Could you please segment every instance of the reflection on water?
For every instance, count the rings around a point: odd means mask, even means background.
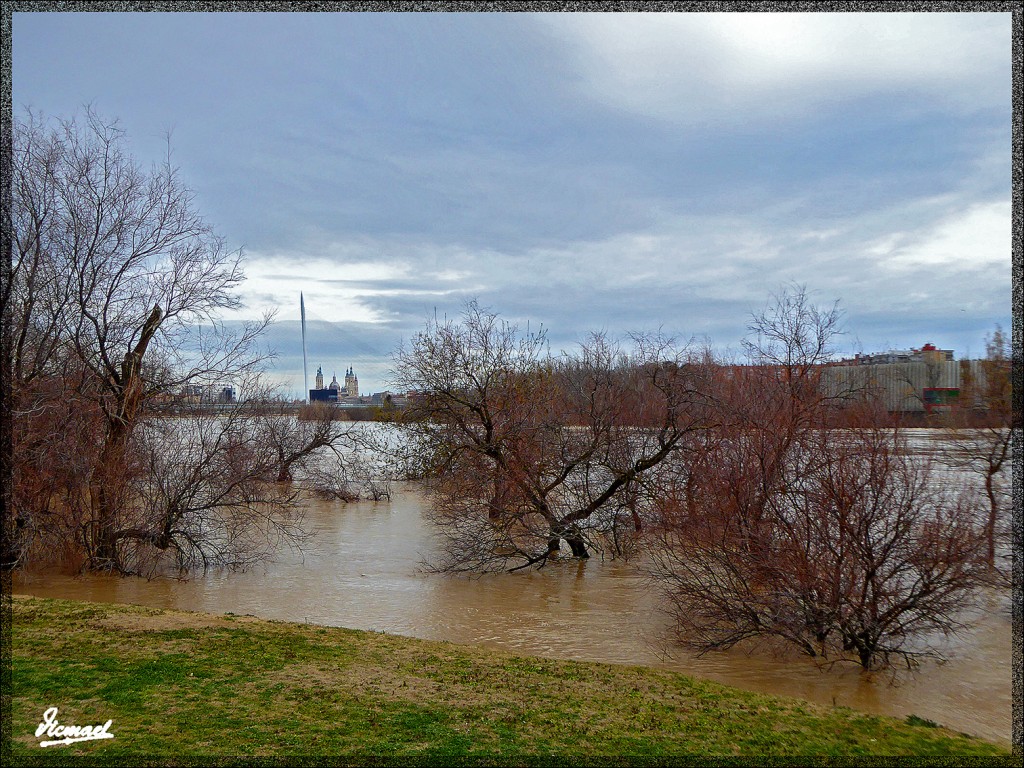
[[[893,686],[889,675],[864,675],[852,666],[823,673],[805,659],[780,660],[735,650],[698,657],[678,650],[666,658],[663,639],[668,623],[659,613],[657,597],[633,567],[619,562],[566,562],[535,571],[470,578],[425,573],[420,564],[432,546],[431,534],[421,516],[423,498],[411,486],[396,493],[390,503],[311,502],[310,519],[319,532],[305,553],[283,553],[278,561],[245,573],[211,573],[190,581],[125,579],[94,575],[80,577],[22,574],[15,576],[16,593],[220,613],[252,614],[267,618],[376,630],[422,638],[485,645],[521,653],[583,660],[644,665],[680,671],[756,691],[800,697],[825,705],[837,704],[902,718],[911,713],[971,734],[1008,743],[1011,732],[1010,617],[1005,604],[996,600],[980,615],[969,635],[950,644],[951,661],[944,665],[928,664],[914,676],[901,676]]]

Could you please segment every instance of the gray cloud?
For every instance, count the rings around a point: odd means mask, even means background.
[[[805,283],[824,301],[842,298],[851,331],[867,350],[924,343],[978,350],[994,321],[1009,326],[1009,16],[1005,14],[779,14],[766,17],[696,14],[295,14],[18,14],[14,26],[14,102],[65,115],[87,102],[120,119],[142,160],[161,157],[165,129],[201,209],[227,238],[247,252],[246,313],[277,307],[280,322],[268,336],[280,350],[276,375],[301,382],[301,351],[297,348],[298,293],[304,293],[322,364],[355,368],[369,388],[383,388],[390,351],[435,312],[452,317],[473,296],[514,322],[545,325],[555,347],[569,346],[595,328],[614,334],[661,328],[684,337],[708,335],[722,348],[737,346],[750,314],[786,281]]]

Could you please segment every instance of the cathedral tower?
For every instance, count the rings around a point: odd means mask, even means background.
[[[358,397],[359,393],[358,386],[358,380],[351,366],[346,373],[345,380],[345,389],[348,397]]]

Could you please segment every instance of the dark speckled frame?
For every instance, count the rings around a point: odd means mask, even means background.
[[[7,287],[11,261],[11,236],[9,223],[12,104],[12,12],[215,12],[256,11],[297,12],[602,12],[819,11],[842,12],[1012,12],[1013,117],[1012,122],[1012,241],[1013,467],[1013,561],[1012,634],[1013,714],[1012,737],[1014,758],[1022,757],[1022,666],[1022,572],[1024,553],[1022,530],[1022,456],[1024,383],[1021,364],[1024,359],[1024,291],[1022,277],[1022,147],[1021,124],[1022,20],[1024,2],[794,2],[476,2],[465,0],[422,2],[389,1],[371,2],[190,2],[183,0],[176,2],[39,2],[12,0],[1,5],[0,30],[2,34],[0,142],[3,151],[0,175],[3,217],[0,224],[4,257],[0,263],[0,287]],[[0,573],[0,762],[11,766],[11,578],[9,572]],[[0,522],[7,524],[11,482],[11,422],[8,408],[4,406],[10,396],[9,355],[0,355]],[[943,761],[887,758],[854,761],[820,760],[815,764],[840,765],[975,765],[990,764],[964,758]],[[742,758],[686,762],[722,765],[751,764]],[[794,765],[792,758],[757,760],[758,765]],[[337,757],[303,759],[302,764],[339,764]],[[246,764],[287,765],[297,761],[248,760]],[[6,317],[0,329],[3,350],[9,350]],[[617,765],[626,762],[609,755],[606,764]],[[180,764],[201,765],[210,761],[188,760]],[[76,764],[101,765],[94,761],[80,760]],[[221,759],[217,765],[231,764]]]

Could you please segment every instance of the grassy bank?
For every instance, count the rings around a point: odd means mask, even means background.
[[[361,765],[380,759],[397,762],[544,764],[555,762],[589,764],[626,756],[653,763],[683,755],[724,756],[1007,755],[1003,747],[934,727],[736,690],[669,672],[635,667],[518,657],[495,651],[345,629],[154,609],[15,596],[13,600],[11,745],[16,763],[42,762],[72,764],[81,756],[102,761],[138,759],[158,763],[210,756],[342,756]],[[46,709],[57,706],[61,724],[85,726],[111,721],[112,739],[42,748],[34,733]]]

